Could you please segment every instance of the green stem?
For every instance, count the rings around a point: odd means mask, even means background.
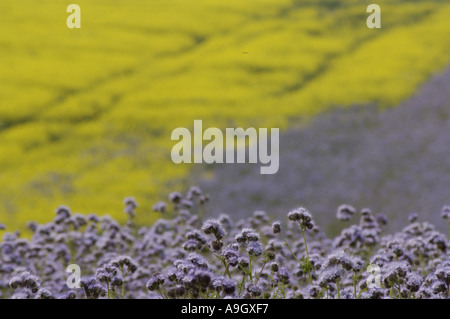
[[[245,284],[246,275],[244,275],[242,280],[240,284],[239,285],[239,295],[243,294],[242,293],[243,288]],[[246,272],[244,268],[243,267],[239,265],[239,267],[240,267]]]
[[[274,275],[274,272],[272,271],[271,281],[272,285],[272,299],[275,299],[275,290],[274,277],[273,279]]]
[[[229,271],[229,263],[226,262],[225,258],[222,257],[213,253],[214,256],[224,265],[225,269],[224,275],[227,274],[230,279],[231,277],[231,275]]]
[[[287,248],[288,248],[292,255],[299,264],[301,265],[302,263],[296,256],[291,249],[288,243],[284,237],[283,234],[282,236],[280,232],[280,235],[284,242]]]
[[[254,284],[257,284],[259,280],[264,269],[267,262],[265,260],[264,262],[258,276],[256,280],[256,283]]]
[[[231,275],[229,269],[230,263],[226,263],[226,267],[225,270],[224,275],[227,274],[230,279],[231,277]]]
[[[249,258],[249,274],[251,283],[253,281],[252,268],[252,262],[251,264],[252,259],[250,255],[251,254],[248,254]]]
[[[107,282],[107,298],[110,299],[110,289],[109,282]]]
[[[166,290],[164,285],[161,285],[162,288],[165,296],[166,296],[166,299],[168,299],[168,294]]]
[[[339,280],[338,278],[336,282],[337,288],[337,293],[338,299],[341,299],[340,292]]]
[[[304,232],[303,228],[300,224],[301,233],[302,231],[302,236],[304,241],[306,254],[308,262],[309,262],[309,256],[308,252],[307,243]]]
[[[121,289],[121,295],[122,299],[124,299],[125,291],[125,278],[126,274],[124,274],[124,271],[123,266],[120,266],[120,268],[122,275],[123,281]]]
[[[245,274],[244,278],[249,275],[248,270],[243,267],[242,265],[238,264],[238,267],[242,268],[240,269],[243,270]]]
[[[307,270],[310,282],[311,285],[312,283],[312,279],[310,271],[310,266],[309,255],[307,246],[307,242],[305,237],[304,230],[301,224],[299,223],[302,234],[303,240],[304,240],[306,255],[307,266]]]

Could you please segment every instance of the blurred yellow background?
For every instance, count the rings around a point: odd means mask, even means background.
[[[349,0],[244,0],[173,0],[155,1],[119,0],[75,1],[81,7],[82,29],[68,29],[66,8],[71,2],[51,0],[0,2],[0,221],[10,228],[22,228],[28,220],[47,222],[59,204],[69,205],[75,212],[108,214],[123,220],[121,199],[132,194],[141,205],[138,221],[150,222],[157,217],[151,210],[152,204],[170,191],[185,187],[191,166],[172,164],[170,132],[177,127],[192,127],[194,119],[203,119],[205,126],[279,127],[286,129],[332,107],[376,103],[384,107],[393,106],[409,96],[434,73],[446,67],[450,61],[450,3],[443,1],[376,1],[382,7],[382,29],[369,30],[366,25],[366,7],[371,1]]]

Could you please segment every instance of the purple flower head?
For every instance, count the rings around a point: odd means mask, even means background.
[[[352,216],[356,213],[356,209],[353,207],[349,205],[344,204],[340,206],[339,205],[337,212],[337,218],[342,221],[346,221],[350,220]]]
[[[276,234],[281,232],[281,223],[277,221],[278,222],[274,222],[272,225],[272,230],[273,234]]]
[[[154,212],[165,213],[167,210],[167,204],[165,202],[159,201],[161,202],[157,202],[155,205],[154,204],[152,208]]]
[[[450,206],[444,206],[441,211],[441,217],[446,220],[450,222]]]
[[[158,289],[159,289],[160,286],[164,284],[165,280],[163,276],[160,274],[155,274],[157,275],[152,276],[148,282],[147,282],[146,286],[149,291],[154,291]]]
[[[303,229],[312,229],[315,225],[310,212],[306,209],[302,207],[300,207],[288,213],[288,218],[289,220],[299,222]]]
[[[183,197],[181,193],[177,192],[173,192],[169,194],[169,201],[175,204],[181,203],[180,202]]]
[[[219,220],[215,219],[209,219],[203,223],[202,230],[205,234],[212,234],[219,240],[223,238],[226,235],[225,230],[223,226]]]
[[[257,241],[251,241],[249,242],[248,242],[246,250],[251,256],[255,256],[255,257],[259,256],[263,254],[263,248],[261,243]]]

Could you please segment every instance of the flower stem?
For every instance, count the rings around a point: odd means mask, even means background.
[[[107,282],[107,298],[110,299],[110,291],[109,282]]]
[[[302,234],[303,239],[304,241],[306,254],[307,270],[309,278],[310,283],[313,284],[312,279],[310,271],[310,263],[308,250],[307,243],[305,235],[304,230],[301,224],[299,223]]]
[[[288,248],[292,255],[299,264],[301,265],[302,263],[296,256],[291,249],[288,243],[282,234],[280,232],[280,235],[284,242],[287,248]]]
[[[268,261],[264,261],[264,262],[260,271],[256,280],[255,284],[257,284],[265,267],[267,262]]]
[[[337,289],[337,293],[338,299],[341,299],[340,293],[340,289],[339,280],[338,278],[336,282]]]

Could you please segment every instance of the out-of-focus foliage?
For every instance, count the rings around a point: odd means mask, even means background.
[[[435,224],[439,230],[446,231],[447,225],[441,223],[439,215],[433,213],[449,202],[450,176],[450,150],[449,146],[450,126],[450,68],[445,71],[435,75],[411,97],[394,108],[381,111],[375,105],[362,105],[326,112],[317,117],[306,127],[291,129],[280,136],[280,168],[276,175],[259,175],[259,168],[253,164],[221,165],[210,167],[201,167],[203,172],[198,169],[191,175],[193,183],[207,190],[216,203],[208,208],[211,215],[227,212],[236,219],[248,215],[247,210],[263,209],[276,216],[300,203],[315,211],[315,220],[326,227],[328,233],[337,234],[342,230],[338,221],[333,222],[335,207],[343,203],[350,203],[356,207],[363,207],[370,204],[372,210],[386,214],[389,220],[386,229],[397,230],[401,228],[408,214],[415,212],[424,220]],[[213,170],[215,178],[199,179]]]
[[[159,194],[180,186],[191,167],[187,165],[177,166],[170,161],[170,132],[178,126],[191,127],[194,119],[201,118],[207,126],[225,127],[231,125],[288,127],[291,118],[306,119],[334,106],[373,102],[385,107],[392,106],[409,96],[433,73],[449,63],[450,5],[443,1],[378,1],[382,8],[382,29],[370,30],[365,26],[367,1],[347,0],[296,1],[278,0],[235,0],[95,1],[78,0],[82,13],[82,29],[73,31],[66,27],[66,3],[54,0],[31,0],[0,2],[0,219],[10,226],[22,226],[30,217],[40,222],[47,220],[49,209],[63,202],[82,212],[109,213],[119,198],[133,194],[148,208]],[[154,220],[151,214],[140,214],[142,220]]]

